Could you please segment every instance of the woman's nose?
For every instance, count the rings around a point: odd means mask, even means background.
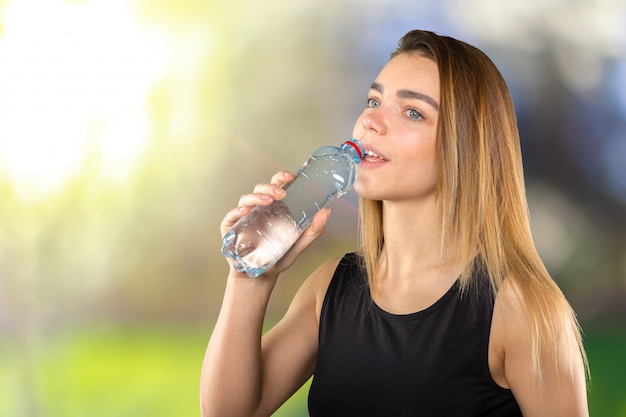
[[[362,124],[366,131],[373,131],[378,134],[384,134],[386,131],[386,124],[380,110],[377,110],[368,112],[368,113],[363,115],[362,120]]]

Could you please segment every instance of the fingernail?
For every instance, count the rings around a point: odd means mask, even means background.
[[[282,188],[279,187],[274,190],[276,194],[282,194],[286,191]]]
[[[269,195],[263,194],[259,197],[263,200],[267,200],[271,198]]]

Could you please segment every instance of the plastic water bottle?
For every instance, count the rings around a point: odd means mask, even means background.
[[[285,254],[309,225],[317,212],[352,188],[357,175],[357,165],[365,154],[366,150],[358,140],[352,139],[339,146],[324,146],[312,154],[298,172],[294,180],[285,186],[286,196],[281,201],[276,200],[266,206],[257,206],[247,215],[239,220],[224,236],[222,242],[222,252],[225,256],[235,259],[234,266],[237,271],[244,272],[251,277],[256,277],[262,274]]]

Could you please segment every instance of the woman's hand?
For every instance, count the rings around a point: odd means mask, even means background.
[[[281,200],[287,195],[283,187],[295,178],[293,174],[287,171],[280,171],[273,176],[270,183],[261,183],[256,185],[252,193],[243,195],[240,198],[237,207],[227,213],[220,225],[220,229],[222,238],[233,226],[239,219],[247,215],[257,205],[267,206],[275,200]],[[263,275],[277,275],[290,267],[298,256],[320,236],[323,232],[330,213],[330,209],[323,209],[314,216],[311,224],[294,244],[279,261],[266,271]],[[227,258],[232,274],[247,278],[247,274],[237,272],[234,268],[234,259]]]

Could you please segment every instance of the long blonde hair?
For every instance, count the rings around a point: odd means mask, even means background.
[[[550,276],[538,254],[531,235],[524,181],[519,136],[514,108],[507,85],[493,62],[479,49],[458,40],[425,31],[414,30],[404,36],[391,57],[404,53],[416,53],[434,60],[439,68],[441,95],[436,149],[437,195],[443,209],[442,248],[445,252],[446,241],[452,234],[459,238],[461,265],[467,265],[461,276],[461,287],[467,290],[479,270],[485,271],[495,294],[506,279],[512,284],[526,309],[530,325],[533,373],[538,380],[542,378],[541,359],[547,351],[554,361],[567,360],[559,357],[561,342],[566,334],[574,334],[578,343],[578,351],[573,353],[587,363],[579,327],[574,313],[561,291]],[[374,288],[384,241],[382,218],[382,202],[361,198],[359,206],[359,226],[361,249],[371,288]],[[565,363],[574,373],[574,362]]]

